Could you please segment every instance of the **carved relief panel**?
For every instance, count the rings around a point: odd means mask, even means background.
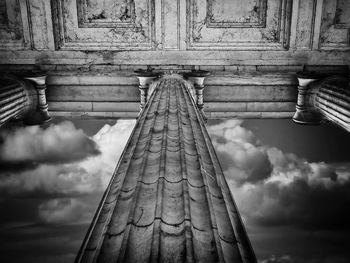
[[[259,27],[265,27],[266,21],[266,16],[267,0],[255,0],[237,1],[233,5],[234,1],[226,0],[219,1],[215,1],[209,0],[207,3],[207,15],[208,19],[207,23],[208,27],[236,27],[240,28]]]
[[[27,0],[0,0],[0,49],[9,49],[13,50],[30,48],[30,36],[28,23],[27,8]]]
[[[78,19],[80,27],[128,27],[128,26],[132,27],[135,22],[135,2],[131,0],[120,0],[122,1],[108,0],[101,1],[95,0],[78,0],[77,9],[78,7]]]
[[[259,50],[270,49],[274,50],[287,49],[289,44],[290,24],[291,8],[292,0],[190,0],[188,8],[188,49],[241,49],[246,50],[252,49]]]
[[[321,25],[319,45],[321,49],[350,49],[350,1],[346,0],[334,0],[332,1],[323,1],[323,7]]]
[[[154,1],[150,0],[58,0],[53,2],[54,7],[53,11],[55,28],[56,48],[64,50],[101,50],[105,49],[112,50],[149,50],[154,48]]]

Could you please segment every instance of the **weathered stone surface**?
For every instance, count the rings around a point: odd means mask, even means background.
[[[252,73],[237,73],[225,72],[216,72],[211,76],[206,77],[204,84],[204,107],[208,117],[268,117],[286,117],[285,113],[289,112],[288,118],[292,115],[297,92],[295,88],[297,81],[293,73],[280,73],[276,74],[256,72]],[[137,79],[134,73],[121,71],[113,73],[94,73],[95,75],[87,73],[53,73],[49,76],[47,93],[50,109],[53,116],[62,116],[65,112],[71,117],[73,112],[76,116],[93,116],[98,117],[114,116],[118,117],[122,116],[129,117],[132,111],[136,117],[139,110],[138,104],[140,100]]]
[[[108,187],[77,258],[77,262],[257,262],[218,161],[200,113],[186,87],[183,80],[178,77],[166,77],[160,80],[140,116]]]
[[[0,0],[0,71],[20,71],[36,68],[49,72],[48,87],[48,100],[56,110],[53,115],[108,117],[106,116],[136,116],[137,108],[122,112],[113,106],[99,103],[121,102],[130,103],[139,101],[138,82],[130,73],[139,68],[174,71],[194,69],[210,70],[213,76],[208,78],[204,92],[204,102],[233,102],[234,106],[210,112],[214,107],[209,106],[208,116],[234,116],[281,117],[290,114],[287,104],[279,105],[274,109],[269,105],[256,105],[255,102],[295,102],[296,92],[292,86],[296,84],[296,77],[289,72],[301,71],[304,65],[326,65],[332,67],[350,64],[350,49],[348,32],[350,12],[348,1],[303,0],[258,0],[254,1],[202,0],[153,1],[149,0],[127,0],[111,1],[61,0],[57,1],[35,0],[8,1]],[[249,107],[244,103],[240,108],[238,102],[253,102]],[[75,110],[69,102],[79,102]]]
[[[104,1],[66,0],[53,1],[39,0],[7,1],[1,0],[0,35],[2,40],[0,44],[0,64],[31,64],[42,65],[87,64],[91,68],[101,65],[112,65],[124,69],[133,65],[147,64],[152,65],[201,65],[205,67],[213,65],[220,67],[227,66],[233,68],[243,65],[248,65],[242,69],[251,71],[258,66],[280,65],[297,67],[303,64],[349,64],[349,50],[348,33],[350,8],[347,1],[285,0],[234,1],[220,0],[163,1],[137,0]]]

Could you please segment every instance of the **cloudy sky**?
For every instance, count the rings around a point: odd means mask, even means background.
[[[134,125],[135,121],[119,121],[106,124],[100,121],[62,121],[45,129],[38,127],[24,127],[1,130],[0,135],[0,231],[0,262],[73,262],[105,188],[114,170],[116,164]]]
[[[287,120],[248,120],[244,122],[237,120],[229,120],[222,122],[212,122],[209,129],[223,169],[246,226],[256,253],[261,262],[314,262],[349,262],[350,253],[350,136],[345,132],[330,125],[315,127],[298,126]]]
[[[219,121],[211,120],[207,125],[226,176],[246,226],[255,251],[261,263],[275,262],[286,263],[309,263],[348,262],[350,257],[350,136],[345,132],[331,125],[315,127],[296,126],[288,120],[233,120]],[[86,232],[92,217],[135,122],[134,120],[102,121],[59,121],[47,128],[33,127],[12,128],[0,130],[0,262],[72,262]]]

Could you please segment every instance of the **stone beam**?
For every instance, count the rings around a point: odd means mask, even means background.
[[[204,110],[207,118],[291,118],[294,112],[297,93],[295,86],[298,82],[295,78],[295,73],[276,72],[236,73],[223,71],[221,72],[213,72],[212,75],[206,77],[203,83],[206,87],[202,91],[204,103]],[[134,118],[138,116],[140,109],[140,99],[139,82],[134,72],[125,71],[98,73],[89,72],[85,73],[79,72],[52,72],[49,76],[47,82],[47,96],[51,116],[63,116],[77,118]]]

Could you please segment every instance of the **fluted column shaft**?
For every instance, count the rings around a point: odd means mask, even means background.
[[[24,87],[21,83],[14,80],[8,80],[7,84],[5,79],[3,85],[0,89],[0,126],[4,125],[8,121],[15,118],[22,116],[25,112],[25,106],[28,98]]]
[[[316,87],[312,89],[308,101],[309,104],[316,109],[319,114],[324,118],[340,126],[350,132],[350,92],[348,80],[345,78],[340,78],[337,76],[333,76],[335,77],[330,77],[321,82]]]
[[[178,75],[166,75],[157,82],[144,109],[141,113],[116,168],[76,259],[76,263],[96,263],[119,262],[132,263],[155,262],[219,262],[252,263],[257,262],[242,221],[236,206],[200,113],[192,97],[192,86]]]
[[[293,121],[300,124],[320,124],[323,119],[328,120],[345,129],[350,132],[350,92],[349,81],[347,77],[339,76],[332,76],[322,79],[309,77],[306,75],[299,74],[298,77],[299,84],[298,89],[298,96],[296,108],[296,112],[293,117]]]
[[[10,75],[0,80],[0,127],[10,120],[16,118],[23,119],[26,124],[33,125],[41,124],[50,120],[51,119],[48,113],[48,106],[45,93],[46,87],[46,76],[44,75],[32,77],[34,76],[23,77],[27,81],[22,81],[17,77]]]

